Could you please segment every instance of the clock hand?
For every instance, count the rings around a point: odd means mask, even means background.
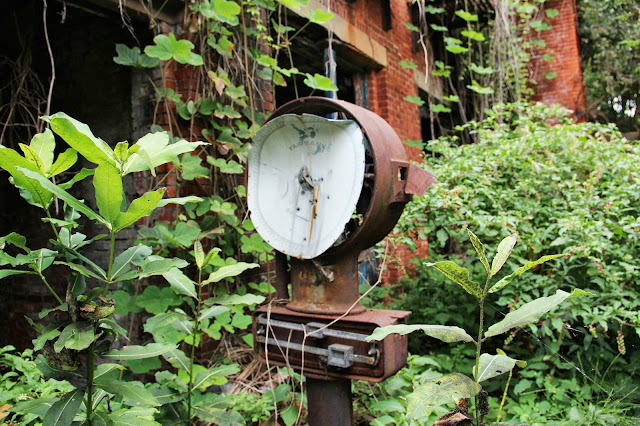
[[[316,214],[318,201],[319,189],[320,189],[319,184],[316,184],[313,188],[313,204],[312,213],[310,221],[310,228],[309,232],[308,243],[311,244],[311,239],[313,231],[314,222]]]

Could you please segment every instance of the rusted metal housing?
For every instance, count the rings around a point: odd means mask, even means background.
[[[328,328],[334,332],[329,335],[312,333],[304,340],[304,331],[280,326],[284,322],[304,325],[313,324],[326,325],[335,319],[336,315],[306,314],[292,311],[282,306],[265,306],[253,313],[253,326],[254,348],[263,362],[268,358],[269,364],[291,367],[301,372],[307,377],[325,380],[346,379],[364,380],[371,382],[379,382],[399,371],[406,364],[407,350],[407,336],[395,334],[388,336],[381,342],[368,343],[361,340],[350,338],[351,333],[355,333],[359,336],[368,336],[378,327],[402,323],[410,312],[402,311],[367,309],[358,314],[348,315]],[[326,350],[335,345],[341,349],[345,346],[353,348],[353,354],[363,360],[345,368],[329,365],[327,357],[313,352],[321,352],[314,349]],[[305,351],[302,349],[303,338]]]
[[[406,203],[410,201],[413,194],[422,195],[433,182],[433,175],[409,163],[403,144],[391,126],[383,119],[376,114],[364,108],[344,101],[321,97],[307,97],[292,101],[278,108],[270,118],[270,120],[285,114],[314,114],[322,116],[333,113],[338,113],[340,117],[353,120],[359,124],[368,142],[368,152],[371,156],[365,176],[365,182],[357,210],[362,216],[362,223],[347,224],[347,234],[344,241],[340,241],[321,256],[323,263],[331,263],[335,259],[349,252],[364,250],[380,241],[392,230],[400,216]]]

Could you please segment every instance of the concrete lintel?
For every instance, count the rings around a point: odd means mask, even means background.
[[[365,33],[357,28],[342,17],[334,13],[334,16],[329,23],[321,25],[328,29],[330,25],[335,36],[358,52],[364,55],[378,66],[382,68],[387,66],[387,53],[385,48]],[[309,0],[306,6],[299,8],[299,9],[288,7],[291,11],[302,17],[306,17],[308,12],[314,10],[319,9],[327,11],[326,0]]]
[[[414,80],[416,84],[419,89],[438,99],[443,99],[443,94],[442,79],[434,76],[430,74],[428,78],[422,71],[416,69],[414,72]]]

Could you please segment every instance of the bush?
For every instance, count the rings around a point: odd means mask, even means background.
[[[609,399],[610,392],[628,395],[638,381],[640,319],[637,313],[640,309],[637,279],[640,253],[640,146],[626,141],[614,126],[589,123],[573,123],[562,109],[523,104],[495,106],[488,119],[471,127],[478,135],[479,143],[457,147],[454,139],[441,139],[428,143],[430,154],[423,165],[437,175],[437,182],[427,196],[409,203],[398,226],[399,235],[423,234],[430,240],[429,261],[455,260],[477,276],[480,267],[465,230],[470,227],[488,247],[495,246],[506,235],[517,232],[522,242],[517,245],[504,271],[510,271],[527,262],[549,254],[566,253],[565,261],[540,265],[538,271],[504,289],[499,299],[488,310],[489,321],[494,322],[510,311],[536,298],[553,294],[560,288],[578,287],[596,293],[596,298],[583,298],[567,304],[565,311],[510,335],[501,346],[533,362],[540,362],[538,376],[552,374],[567,380],[575,379],[593,389],[596,398]],[[476,317],[474,299],[456,286],[451,286],[439,272],[420,268],[418,279],[408,279],[401,283],[407,296],[397,307],[413,309],[411,322],[469,326],[468,322]],[[535,398],[544,398],[546,380],[530,384],[526,390]],[[423,352],[435,348],[427,347],[424,340],[412,342],[411,350]],[[627,398],[640,398],[636,391]],[[449,350],[443,346],[436,349],[440,352]]]

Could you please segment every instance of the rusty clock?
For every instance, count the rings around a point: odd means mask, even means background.
[[[287,284],[291,284],[291,300],[259,309],[253,315],[253,331],[256,350],[261,358],[273,364],[291,366],[302,372],[308,380],[309,424],[350,424],[343,418],[329,419],[315,400],[326,396],[326,386],[335,388],[335,394],[350,394],[350,378],[376,382],[392,375],[405,365],[407,353],[406,336],[392,335],[374,345],[364,340],[376,327],[401,323],[410,312],[366,309],[359,302],[358,255],[383,239],[394,227],[408,201],[415,195],[422,195],[434,181],[432,174],[409,162],[402,142],[387,122],[367,109],[347,102],[329,98],[309,97],[289,102],[278,109],[255,135],[249,152],[247,197],[251,218],[257,231],[276,251],[276,279],[279,298],[288,298]],[[328,403],[350,412],[350,399],[337,397]]]

